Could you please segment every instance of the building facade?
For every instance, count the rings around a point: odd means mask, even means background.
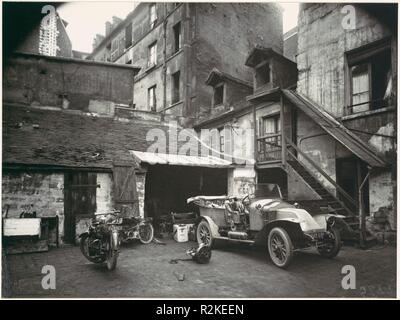
[[[239,167],[232,171],[228,188],[233,194],[242,195],[256,183],[279,183],[286,198],[314,211],[327,209],[346,216],[356,218],[352,224],[361,230],[366,239],[366,225],[371,233],[387,239],[394,238],[390,232],[396,229],[396,123],[397,43],[394,18],[390,13],[396,11],[391,5],[382,7],[354,5],[356,19],[354,28],[348,29],[338,27],[345,15],[342,11],[343,5],[335,4],[305,4],[300,8],[298,29],[286,35],[286,58],[271,48],[256,47],[249,55],[245,64],[253,70],[252,93],[239,99],[235,109],[212,115],[196,124],[196,129],[211,128],[215,129],[214,142],[220,152],[235,154],[236,150],[253,150],[246,155],[254,160],[254,167],[248,166],[246,171]],[[238,128],[252,130],[254,139],[243,138],[238,135]],[[383,221],[379,227],[373,224],[377,219]],[[216,78],[211,73],[210,79]],[[229,143],[232,147],[227,149]]]
[[[272,47],[278,52],[282,53],[282,17],[280,9],[275,4],[215,3],[140,3],[128,17],[116,25],[109,22],[106,26],[106,38],[98,37],[95,48],[88,59],[99,60],[107,60],[118,63],[132,63],[142,68],[135,80],[135,95],[133,104],[136,109],[174,115],[187,124],[210,114],[210,99],[213,90],[205,83],[208,75],[214,67],[235,77],[251,82],[251,71],[243,65],[247,55],[255,43]]]
[[[315,101],[323,111],[328,112],[360,139],[388,165],[380,169],[372,169],[364,192],[370,196],[365,200],[365,210],[371,214],[381,211],[387,212],[390,228],[396,228],[396,169],[397,66],[397,6],[388,4],[380,4],[352,5],[350,11],[345,11],[342,4],[303,4],[300,11],[298,29],[298,53],[297,60],[299,75],[297,91]],[[341,155],[335,144],[327,144],[323,136],[303,140],[303,148],[318,161],[324,165],[329,175],[344,186],[357,199],[362,177],[356,178],[356,161],[352,156]],[[354,19],[343,26],[343,19]],[[317,134],[307,129],[307,135]]]

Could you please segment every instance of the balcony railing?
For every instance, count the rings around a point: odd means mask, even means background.
[[[267,135],[257,138],[257,162],[280,161],[282,158],[282,145],[281,140],[282,138],[281,133],[276,133],[278,134]]]
[[[344,115],[349,115],[356,114],[372,110],[374,110],[386,107],[390,104],[385,100],[379,99],[375,99],[377,100],[373,100],[356,104],[354,104],[349,106],[345,106],[343,112]]]

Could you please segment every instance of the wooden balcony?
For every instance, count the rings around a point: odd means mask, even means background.
[[[257,163],[263,163],[272,162],[270,163],[282,162],[282,136],[280,132],[275,134],[271,134],[260,137],[257,137],[257,155],[256,159]]]

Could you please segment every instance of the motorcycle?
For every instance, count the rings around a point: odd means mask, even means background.
[[[152,242],[154,237],[154,229],[151,223],[151,218],[134,217],[130,218],[124,218],[121,225],[120,229],[121,237],[122,242],[127,242],[131,240],[138,239],[144,244],[148,244]]]
[[[90,261],[94,263],[101,263],[106,262],[107,268],[109,270],[114,270],[116,266],[119,252],[120,238],[118,227],[122,224],[122,219],[118,217],[118,211],[112,211],[106,213],[98,214],[93,218],[89,227],[88,231],[80,235],[80,249],[84,256]]]

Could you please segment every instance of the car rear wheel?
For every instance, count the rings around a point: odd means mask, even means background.
[[[293,257],[293,245],[291,240],[287,232],[283,228],[277,227],[272,229],[269,233],[268,238],[268,249],[270,257],[273,263],[280,268],[284,268],[288,267]]]
[[[318,246],[318,251],[323,257],[330,258],[334,258],[339,252],[341,248],[341,239],[340,232],[337,228],[333,228],[329,230],[327,230],[327,236],[328,236],[323,246],[319,247]]]
[[[212,247],[214,240],[212,236],[211,229],[211,228],[208,222],[204,220],[202,220],[198,225],[196,234],[197,236],[197,240],[198,244],[204,243],[207,246]]]

